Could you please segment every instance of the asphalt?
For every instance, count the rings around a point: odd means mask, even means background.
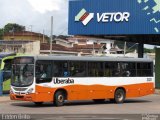
[[[4,95],[6,96],[0,96],[0,103],[3,102],[9,102],[10,100],[10,99],[9,95]]]

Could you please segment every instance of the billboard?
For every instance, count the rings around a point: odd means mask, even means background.
[[[73,35],[119,35],[140,34],[160,34],[160,0],[80,0],[70,1],[69,4],[69,13],[68,34]]]

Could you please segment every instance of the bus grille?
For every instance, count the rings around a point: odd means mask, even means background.
[[[23,98],[25,96],[16,96],[16,98]]]
[[[27,88],[14,88],[15,91],[23,91],[27,90]]]

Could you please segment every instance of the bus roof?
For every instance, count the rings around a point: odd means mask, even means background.
[[[1,59],[5,57],[11,56],[15,56],[16,54],[16,53],[4,52],[0,52],[0,57]]]
[[[120,57],[102,57],[86,56],[28,56],[29,57],[34,57],[35,60],[66,60],[81,61],[121,61],[121,62],[125,61],[136,62],[134,61],[141,62],[153,62],[153,61],[152,59],[144,58],[136,58]],[[24,56],[24,57],[28,57],[26,56]]]

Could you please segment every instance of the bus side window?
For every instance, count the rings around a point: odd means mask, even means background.
[[[88,75],[92,77],[100,77],[104,76],[104,71],[103,62],[88,62]]]
[[[105,66],[104,71],[104,76],[107,77],[111,77],[112,75],[112,67],[110,63],[109,62],[105,62],[104,68]]]
[[[69,68],[71,76],[74,77],[86,77],[87,73],[86,72],[86,64],[87,66],[86,62],[74,61],[70,61],[70,70]]]
[[[129,77],[131,74],[129,67],[129,63],[121,63],[121,76],[124,77]]]
[[[120,71],[121,73],[120,67],[120,63],[118,62],[111,62],[110,64],[111,70],[112,74],[111,72],[112,76],[113,77],[117,77],[121,76]]]
[[[37,61],[36,64],[36,82],[39,83],[51,82],[52,80],[52,66],[51,61]]]
[[[152,69],[153,71],[152,63],[147,62],[145,63],[146,62],[140,63],[141,62],[137,63],[137,76],[142,77],[152,77],[153,75]]]
[[[53,68],[54,77],[69,77],[70,75],[68,68],[68,61],[54,61]]]

